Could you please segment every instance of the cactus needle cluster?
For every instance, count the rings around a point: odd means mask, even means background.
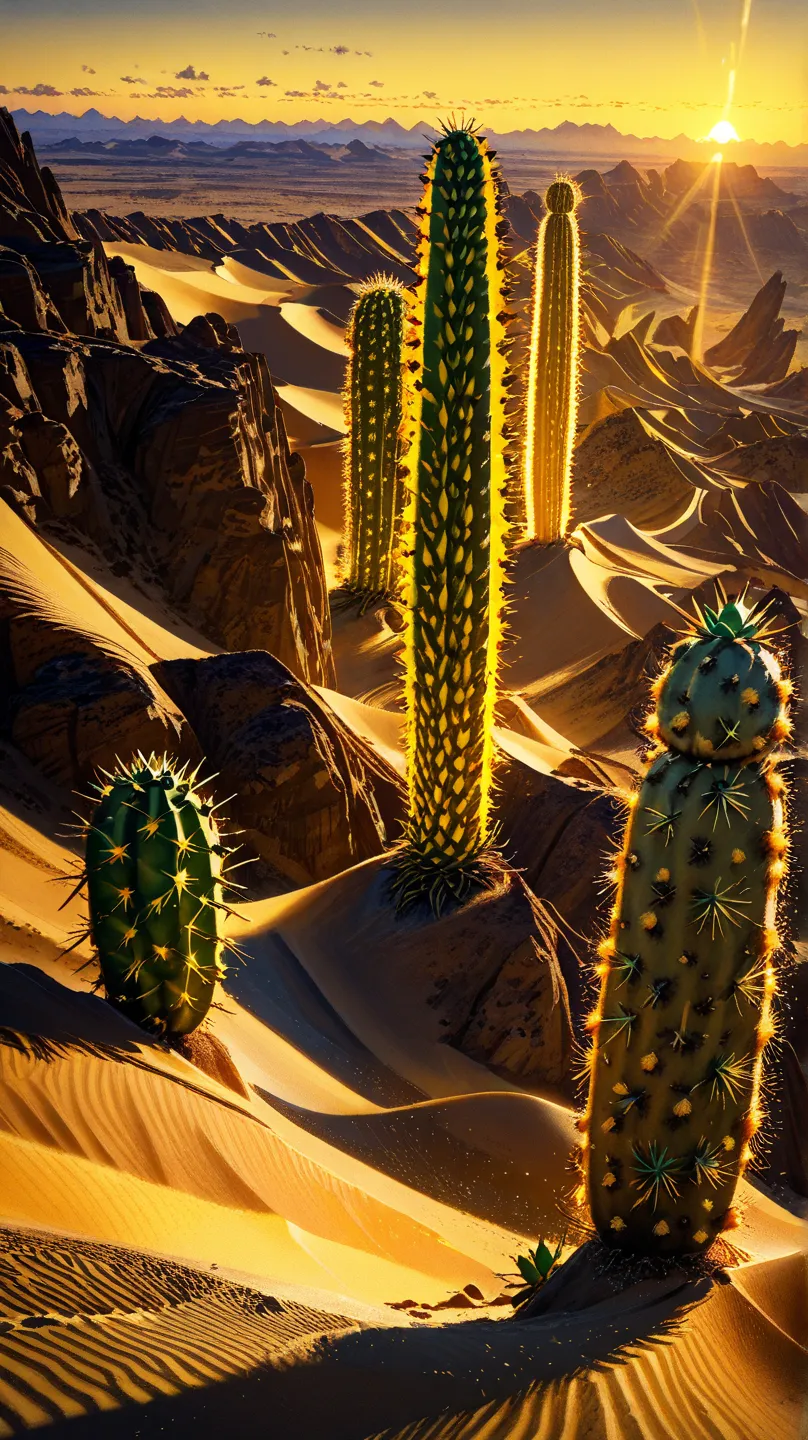
[[[393,598],[396,587],[396,563],[404,488],[399,472],[402,450],[402,353],[406,307],[405,291],[397,280],[379,274],[363,284],[351,314],[348,335],[350,361],[345,391],[345,408],[348,431],[346,446],[345,492],[347,570],[345,588],[365,608],[375,600]]]
[[[420,282],[414,325],[414,379],[411,392],[410,502],[406,548],[409,555],[407,665],[409,807],[404,845],[399,855],[397,889],[401,905],[426,894],[437,911],[448,896],[462,897],[483,875],[491,844],[492,732],[501,619],[504,537],[506,359],[504,353],[500,202],[497,171],[486,141],[471,126],[447,127],[429,157],[421,215]]]
[[[762,1053],[772,1032],[771,1005],[775,990],[776,892],[786,866],[781,779],[771,751],[789,732],[786,705],[791,686],[764,642],[771,630],[765,616],[740,600],[701,613],[698,628],[675,645],[669,664],[655,686],[656,713],[647,727],[660,741],[631,812],[616,870],[617,890],[610,935],[600,946],[600,1003],[590,1022],[593,1038],[584,1153],[591,1217],[607,1245],[659,1256],[703,1253],[734,1221],[733,1198],[761,1120]]]
[[[198,1027],[209,1011],[217,982],[225,975],[224,921],[228,910],[223,893],[233,884],[223,875],[228,849],[222,844],[210,801],[200,793],[196,772],[173,768],[167,760],[139,755],[131,763],[103,776],[97,787],[99,798],[86,831],[86,873],[91,937],[96,948],[106,997],[141,1027],[163,1037],[187,1035]]]
[[[576,208],[580,195],[574,182],[558,178],[547,190],[545,200],[547,212],[540,226],[536,250],[523,465],[527,538],[550,544],[564,538],[569,524],[571,505],[571,471],[578,399],[580,249]]]

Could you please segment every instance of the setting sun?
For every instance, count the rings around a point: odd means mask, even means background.
[[[732,141],[739,141],[739,137],[733,125],[727,120],[721,120],[715,124],[709,133],[707,138],[713,140],[722,145]]]

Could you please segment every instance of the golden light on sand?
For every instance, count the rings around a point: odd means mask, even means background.
[[[739,141],[739,137],[733,125],[727,119],[722,119],[714,125],[707,137],[709,140],[713,140],[722,145],[726,144],[733,141]]]

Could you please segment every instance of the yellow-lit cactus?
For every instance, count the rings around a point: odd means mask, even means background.
[[[580,196],[575,183],[559,178],[547,190],[545,200],[547,212],[540,226],[536,249],[523,465],[527,538],[550,544],[564,538],[569,524],[571,507],[571,470],[577,411],[579,347],[579,294],[580,250],[576,207]]]
[[[504,412],[506,397],[498,175],[486,142],[471,128],[447,128],[429,158],[421,225],[419,301],[414,319],[414,378],[411,395],[410,503],[408,517],[407,743],[409,807],[405,841],[398,858],[397,888],[401,904],[427,894],[437,912],[448,896],[462,897],[485,873],[491,843],[492,735],[503,584],[505,459]]]
[[[403,286],[390,276],[378,275],[363,284],[352,312],[348,333],[350,361],[345,390],[345,408],[347,424],[345,490],[347,572],[345,589],[365,607],[375,599],[392,598],[395,588],[395,567],[404,489],[399,473],[402,444],[402,355],[406,301]]]
[[[591,1024],[594,1040],[584,1150],[591,1214],[601,1238],[610,1246],[653,1255],[702,1254],[734,1221],[733,1198],[759,1124],[762,1054],[772,1032],[771,1003],[775,989],[776,893],[786,866],[781,781],[770,751],[789,731],[786,707],[789,688],[773,655],[764,648],[767,620],[740,601],[725,604],[718,615],[707,608],[698,629],[675,646],[670,664],[655,686],[656,712],[648,729],[676,743],[654,755],[632,811],[617,866],[618,885],[610,935],[600,946],[601,995]]]

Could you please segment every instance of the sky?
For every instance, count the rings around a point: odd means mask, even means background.
[[[399,0],[278,0],[270,5],[253,0],[0,0],[0,102],[11,107],[79,114],[91,106],[118,117],[272,120],[396,119],[408,127],[462,108],[495,132],[573,121],[611,123],[626,134],[703,137],[727,112],[741,139],[808,143],[808,0]]]

